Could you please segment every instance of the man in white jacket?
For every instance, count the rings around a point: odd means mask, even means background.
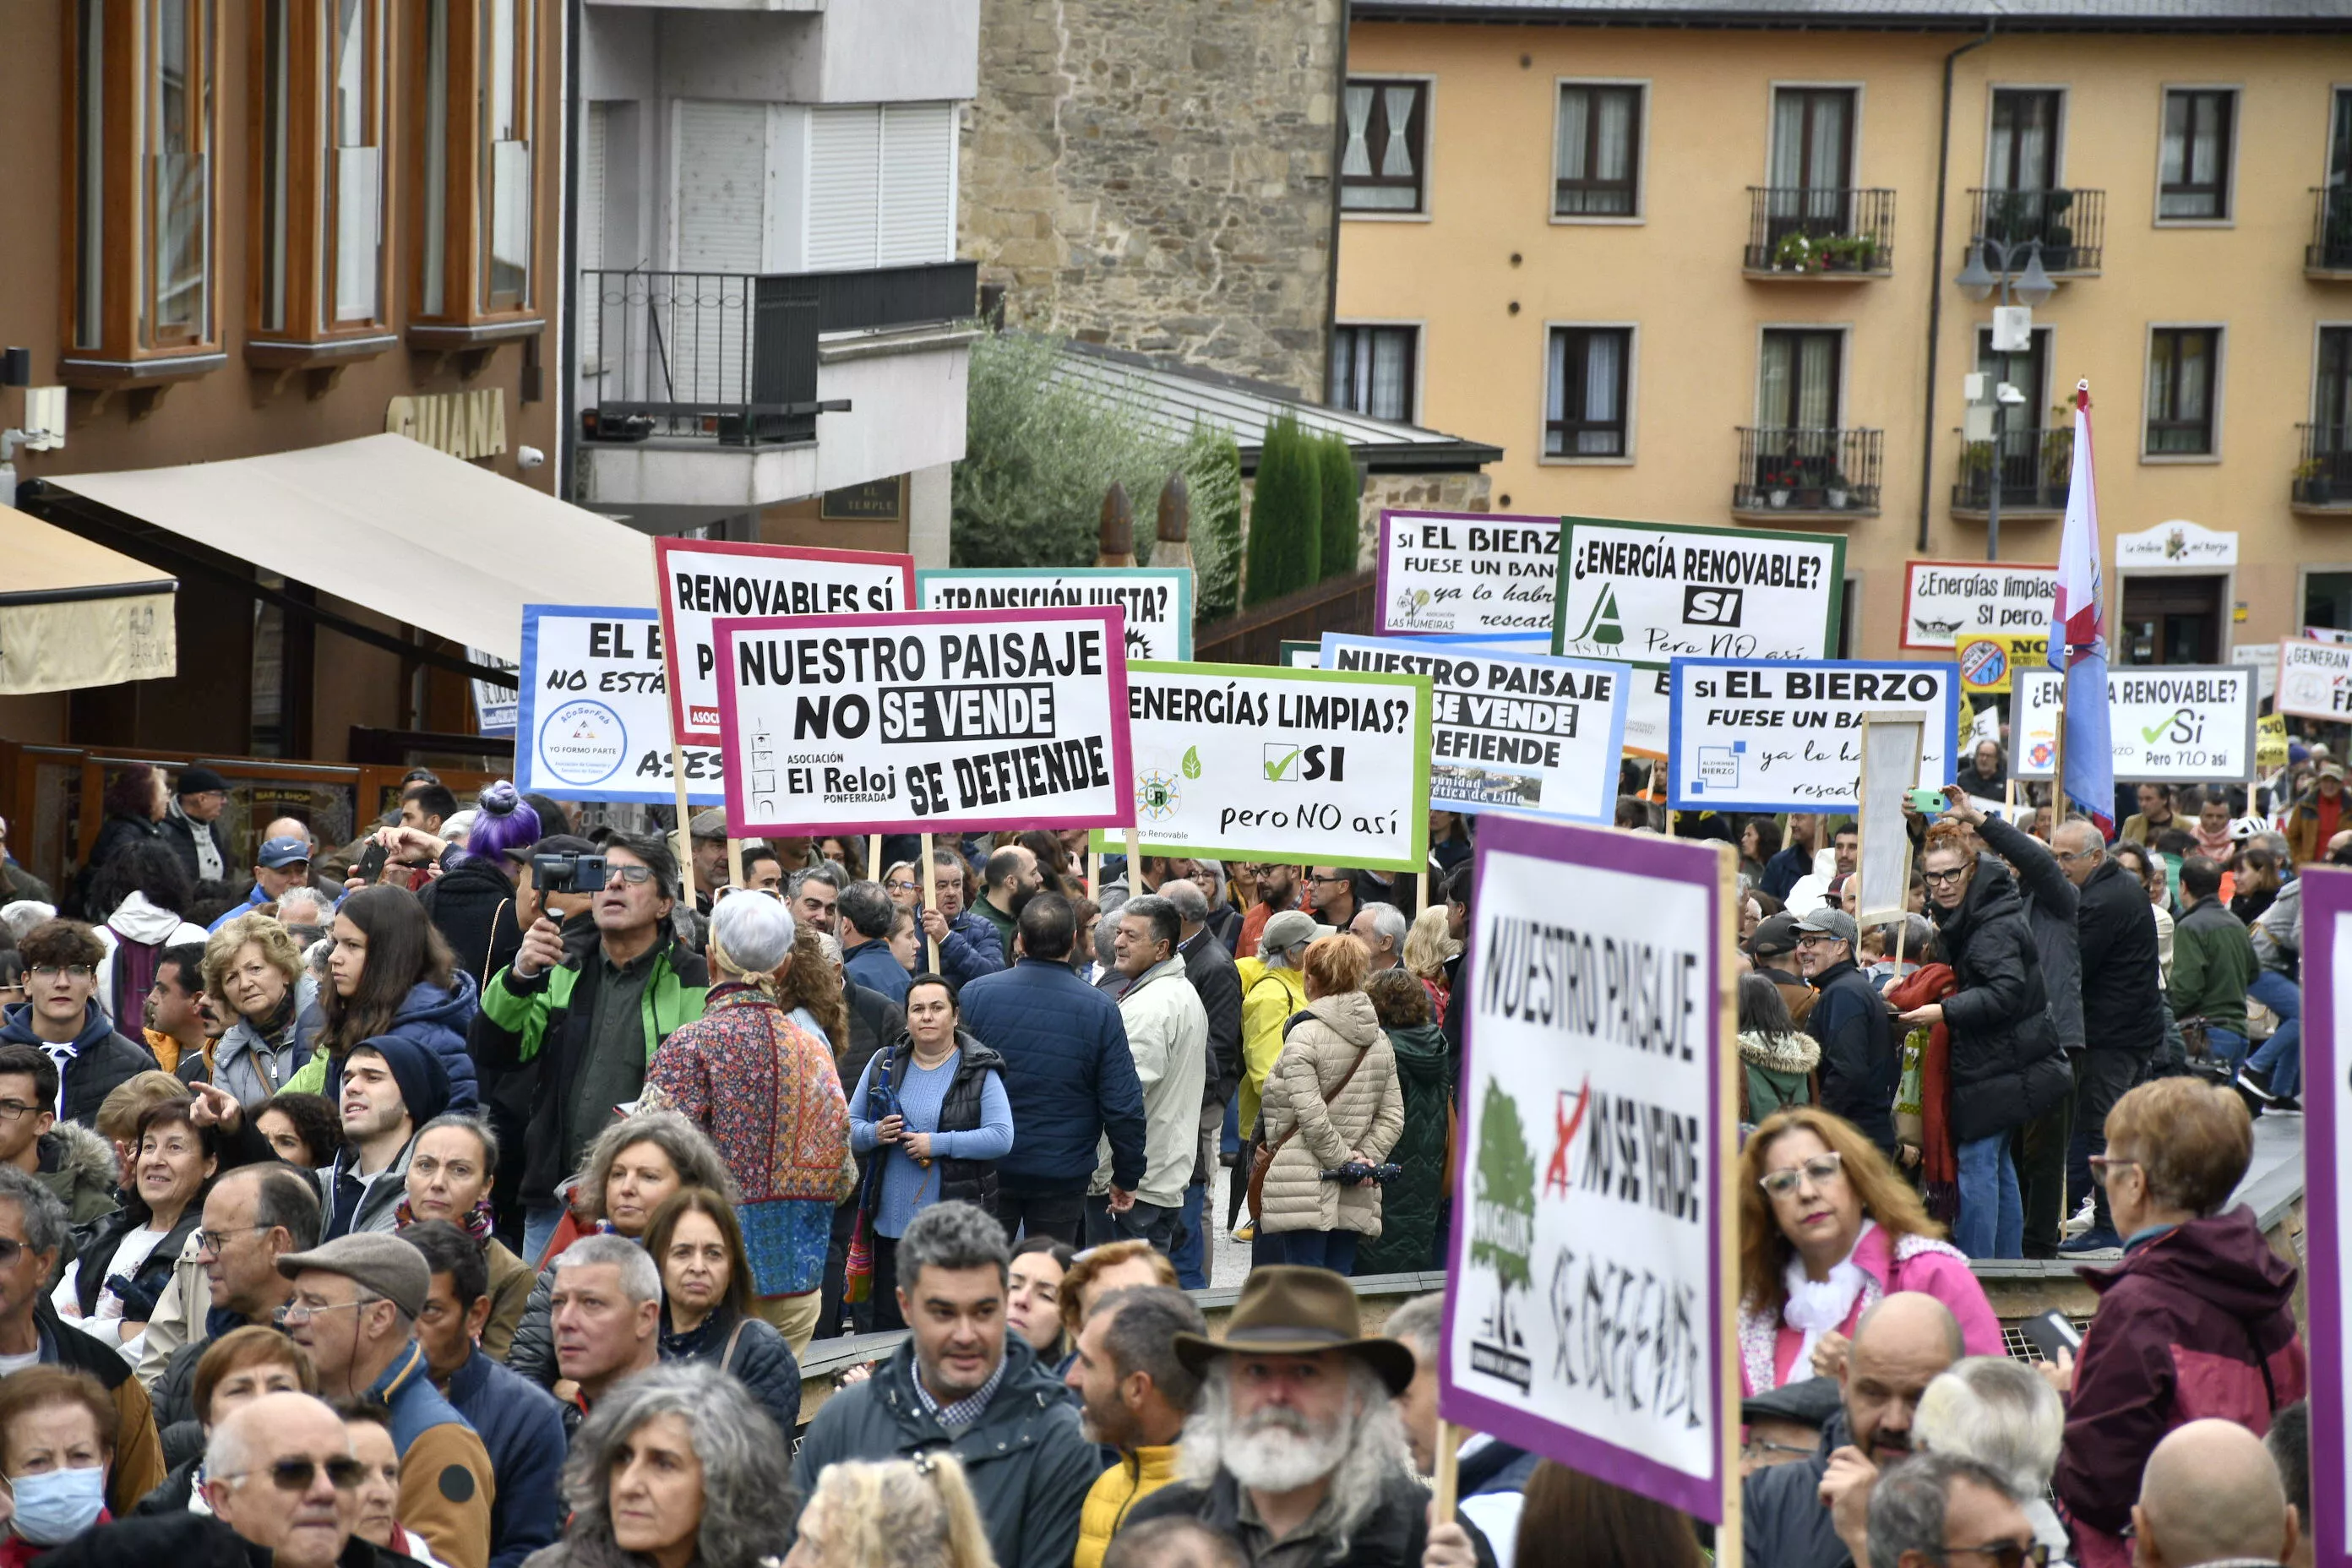
[[[1172,1252],[1183,1237],[1182,1207],[1198,1152],[1200,1110],[1208,1065],[1208,1020],[1179,952],[1182,924],[1174,905],[1165,897],[1149,894],[1128,900],[1116,914],[1115,965],[1130,982],[1118,1003],[1143,1093],[1146,1125],[1146,1173],[1130,1209],[1114,1215],[1107,1205],[1109,1169],[1106,1140],[1087,1206],[1087,1242],[1092,1245],[1129,1237],[1147,1240],[1164,1254]]]

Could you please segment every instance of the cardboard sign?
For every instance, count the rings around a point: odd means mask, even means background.
[[[674,805],[676,797],[663,639],[656,612],[646,608],[529,605],[523,609],[517,739],[517,787],[559,798]],[[716,748],[684,748],[689,802],[697,806],[722,804],[721,757]]]
[[[1481,826],[1465,974],[1475,974],[1460,1083],[1460,1175],[1454,1194],[1439,1390],[1440,1415],[1696,1517],[1720,1522],[1738,1478],[1736,1350],[1731,1319],[1738,1208],[1730,1191],[1738,1100],[1733,1086],[1732,858],[1707,845],[1496,816]]]
[[[2284,767],[2290,762],[2290,743],[2284,715],[2273,713],[2260,716],[2257,722],[2257,768],[2267,773]]]
[[[730,835],[984,831],[1037,826],[1126,826],[1134,821],[1122,611],[1118,607],[730,619],[718,623],[726,795]]]
[[[1570,517],[1560,531],[1560,585],[1553,624],[1553,652],[1568,656],[1655,664],[1683,656],[1776,659],[1822,658],[1836,644],[1846,541],[1843,537],[1739,528],[1713,528]]]
[[[1925,726],[1916,714],[1865,713],[1858,730],[1862,759],[1858,791],[1857,918],[1864,927],[1902,919],[1907,911],[1908,870],[1913,854],[1904,811],[1905,797],[1918,777]]]
[[[1631,668],[1625,666],[1533,655],[1503,654],[1417,639],[1382,639],[1325,634],[1322,668],[1427,675],[1434,689],[1429,806],[1467,813],[1505,810],[1608,825],[1613,818]]]
[[[1561,521],[1556,517],[1383,510],[1376,584],[1376,627],[1381,634],[1546,632],[1552,625]]]
[[[2347,1441],[2347,1402],[2339,1395],[2352,1377],[2352,1361],[2347,1361],[2347,1312],[2352,1310],[2352,1250],[2345,1229],[2352,1221],[2352,871],[2314,865],[2302,872],[2305,1083],[2302,1095],[2306,1110],[2302,1155],[2306,1208],[2304,1231],[2309,1369],[2314,1560],[2320,1568],[2352,1568],[2352,1519],[2347,1519],[2347,1499],[2352,1497],[2352,1441]]]
[[[662,632],[670,655],[672,726],[680,740],[711,746],[720,742],[719,661],[715,623],[724,617],[825,616],[907,610],[913,604],[913,562],[908,555],[658,537],[654,542]]]
[[[2241,666],[2129,666],[2109,668],[2108,679],[2114,774],[2116,783],[2160,782],[2187,783],[2251,782],[2255,770],[2256,679],[2253,669]],[[2020,778],[2051,779],[2056,772],[2062,677],[2047,668],[2019,670],[2013,693],[2011,772]]]
[[[1957,672],[1949,664],[1694,659],[1675,659],[1671,672],[1670,807],[1680,810],[1816,812],[1856,808],[1863,758],[1860,726],[1865,714],[1918,715],[1924,724],[1916,787],[1937,787],[1954,777],[1952,750],[1958,724]]]
[[[1184,660],[1192,656],[1192,572],[1185,568],[1106,568],[1061,571],[1039,568],[991,568],[987,569],[919,570],[916,573],[917,606],[923,609],[961,611],[1118,605],[1126,613],[1127,657],[1132,660]]]
[[[477,678],[469,680],[477,719],[478,732],[486,736],[514,737],[518,717],[519,689],[503,687]],[[518,668],[516,662],[470,646],[465,651],[469,661],[512,672]]]
[[[1129,666],[1125,711],[1134,752],[1134,820],[1144,853],[1276,860],[1419,872],[1426,858],[1431,748],[1431,682],[1428,675],[1156,663]],[[1097,849],[1121,850],[1124,840],[1098,832]]]
[[[2051,565],[1914,560],[1906,563],[1901,646],[1909,649],[1948,649],[1963,637],[2007,632],[2047,632],[2056,595],[2057,567]]]
[[[2277,713],[2342,722],[2352,717],[2352,643],[2287,638],[2280,642],[2274,709]]]
[[[1970,695],[2006,695],[2011,690],[2012,672],[2018,668],[2046,661],[2049,636],[2046,631],[2034,634],[1964,634],[1954,646],[1964,693]]]

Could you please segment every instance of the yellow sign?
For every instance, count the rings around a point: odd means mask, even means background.
[[[2284,766],[2289,760],[2289,743],[2284,714],[2261,715],[2257,721],[2256,764],[2259,769],[2273,769]]]
[[[2011,691],[2012,673],[2019,663],[2036,664],[2045,662],[2049,641],[2046,634],[1969,634],[1958,637],[1955,649],[1964,692],[1969,695],[2006,695]]]

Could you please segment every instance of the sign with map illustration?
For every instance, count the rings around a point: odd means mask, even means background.
[[[1737,1120],[1731,953],[1732,860],[1714,845],[1496,816],[1481,825],[1465,972],[1472,1000],[1460,1080],[1465,1175],[1455,1190],[1439,1401],[1442,1415],[1697,1517],[1720,1523],[1738,1481],[1738,1372],[1730,1334],[1737,1208],[1729,1191]]]

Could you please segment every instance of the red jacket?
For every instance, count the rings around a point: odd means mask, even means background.
[[[2086,1568],[2121,1568],[2130,1561],[2129,1544],[2122,1539],[2149,1454],[2168,1431],[2191,1420],[2219,1416],[2263,1434],[2276,1410],[2306,1396],[2306,1363],[2291,1309],[2299,1269],[2273,1253],[2247,1207],[2242,1207],[2168,1231],[2130,1249],[2117,1267],[2078,1270],[2102,1298],[2078,1362],[2054,1489],[2073,1521],[2079,1562]]]

